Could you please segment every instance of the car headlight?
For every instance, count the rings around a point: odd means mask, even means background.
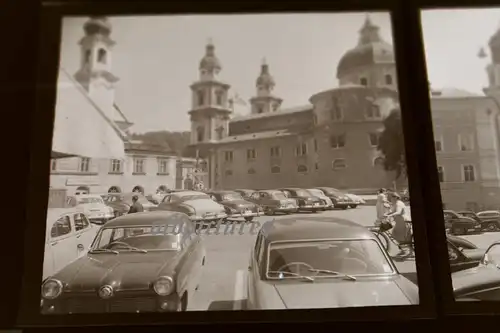
[[[42,288],[42,297],[46,298],[47,299],[54,299],[60,296],[62,292],[63,288],[63,287],[62,283],[58,280],[54,279],[48,279],[43,283]]]
[[[166,296],[170,294],[174,291],[174,283],[172,278],[168,276],[163,276],[159,278],[158,278],[154,284],[153,283],[153,288],[156,293],[161,296]]]

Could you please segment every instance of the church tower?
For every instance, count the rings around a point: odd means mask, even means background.
[[[111,72],[111,52],[115,43],[110,37],[112,29],[111,25],[106,17],[91,17],[85,24],[83,28],[85,35],[80,41],[81,56],[80,69],[75,73],[74,77],[86,90],[92,100],[99,104],[105,112],[110,112],[106,115],[113,120],[114,112],[113,106],[115,101],[115,84],[120,79]]]
[[[500,93],[500,29],[498,29],[495,34],[491,37],[489,41],[489,45],[491,57],[491,61],[488,65],[486,69],[488,75],[488,79],[489,83],[488,88],[490,90],[495,90]]]
[[[189,111],[191,123],[191,144],[197,145],[205,143],[214,143],[226,137],[229,131],[229,121],[232,111],[229,106],[228,93],[231,86],[219,80],[219,75],[222,69],[221,63],[215,54],[215,47],[211,41],[206,46],[205,55],[201,60],[199,66],[199,80],[195,82],[190,86],[192,93],[192,109]]]
[[[275,85],[274,79],[270,73],[268,65],[264,58],[261,67],[261,71],[256,81],[256,96],[250,99],[251,109],[251,114],[258,114],[274,112],[278,111],[282,103],[282,99],[275,97],[272,93],[274,89]]]

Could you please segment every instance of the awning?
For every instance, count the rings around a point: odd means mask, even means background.
[[[108,116],[105,111],[97,105],[88,95],[81,85],[77,82],[64,70],[60,68],[59,72],[53,140],[52,145],[52,155],[61,157],[74,156],[79,156],[93,158],[104,158],[123,159],[125,155],[124,142],[124,135],[115,123],[110,118],[112,113]]]

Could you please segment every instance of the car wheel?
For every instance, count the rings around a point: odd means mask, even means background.
[[[349,207],[347,206],[343,206],[342,209],[345,210]]]
[[[499,229],[497,224],[495,222],[491,222],[487,224],[486,229],[487,231],[492,232],[497,231]]]
[[[355,204],[350,206],[352,207],[351,208],[355,209],[356,207],[357,209],[357,205]]]
[[[245,221],[247,222],[251,222],[253,219],[253,217],[245,217]]]

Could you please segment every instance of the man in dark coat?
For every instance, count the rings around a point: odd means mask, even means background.
[[[142,205],[138,200],[138,196],[136,195],[135,195],[132,197],[132,201],[133,203],[128,212],[128,214],[140,212],[143,212],[144,210],[143,206]]]

